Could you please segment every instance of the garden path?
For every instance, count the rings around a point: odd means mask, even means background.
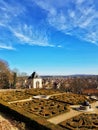
[[[73,110],[74,109],[70,109],[70,112],[65,113],[52,118],[48,119],[47,121],[48,121],[54,124],[58,124],[66,120],[71,118],[80,114],[81,112]]]
[[[13,103],[22,102],[32,101],[32,98],[28,98],[28,99],[19,100],[8,102],[9,104]]]
[[[80,112],[82,111],[77,111],[72,108],[77,108],[80,106],[78,105],[72,105],[70,106],[71,108],[69,112],[68,112],[57,116],[49,119],[46,121],[48,121],[54,124],[58,124],[64,121],[73,117],[77,116],[82,113],[84,113],[86,112],[85,111]],[[90,114],[90,113],[94,113],[98,114],[98,108],[95,107],[98,106],[98,101],[97,101],[93,103],[92,102],[91,106],[93,110],[94,111],[89,111],[85,113],[87,113]]]

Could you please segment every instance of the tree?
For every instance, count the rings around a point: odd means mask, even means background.
[[[0,60],[0,88],[9,88],[10,84],[12,81],[12,76],[11,72],[9,68],[9,66],[7,62],[3,60]]]
[[[17,73],[15,72],[13,72],[13,85],[12,83],[14,89],[15,88],[16,88],[17,77]]]

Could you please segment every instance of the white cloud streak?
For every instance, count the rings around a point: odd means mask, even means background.
[[[63,1],[61,0],[57,0],[56,2],[52,0],[46,1],[48,0],[35,0],[36,4],[48,12],[47,20],[50,25],[54,27],[58,30],[63,32],[64,33],[68,35],[69,34],[85,41],[90,42],[96,44],[98,44],[98,12],[98,8],[95,7],[98,7],[98,2],[94,3],[96,2],[93,0],[67,0]]]
[[[0,43],[0,49],[13,50],[14,50],[16,49],[11,46],[9,46],[3,43],[4,44]]]
[[[24,19],[22,22],[22,19],[27,18],[29,18],[25,16],[25,13],[28,12],[28,8],[20,2],[14,1],[13,1],[10,3],[6,2],[3,0],[1,0],[0,3],[0,27],[5,29],[11,33],[13,36],[15,40],[16,38],[18,42],[17,43],[22,45],[23,44],[33,45],[40,46],[45,46],[54,47],[54,45],[50,44],[48,38],[47,30],[39,30],[39,29],[34,27],[33,22],[32,24],[27,22]],[[0,45],[2,49],[3,48],[8,49],[14,49],[9,46],[8,47],[6,42],[4,46]],[[2,41],[2,37],[1,36],[0,42],[4,41],[4,36]],[[7,37],[12,37],[8,35]],[[14,46],[13,42],[12,45]]]
[[[7,26],[18,16],[19,16],[25,12],[26,8],[22,5],[17,2],[13,1],[12,3],[8,2],[10,3],[3,1],[5,0],[1,0],[0,3],[0,24],[4,26],[4,25]]]
[[[15,28],[9,27],[13,34],[21,43],[22,44],[36,45],[39,46],[47,46],[54,47],[54,45],[48,43],[48,40],[47,35],[45,31],[41,32],[43,31],[40,32],[36,29],[31,26],[29,26],[25,24],[23,25],[21,25],[16,28],[15,26]],[[42,32],[42,36],[41,34]]]
[[[46,17],[43,21],[41,24],[39,21],[39,24],[40,24],[44,25],[44,21],[47,27],[47,24],[64,33],[64,34],[74,36],[82,40],[93,43],[94,44],[98,44],[98,9],[96,4],[98,4],[98,2],[97,1],[95,5],[95,0],[87,0],[89,1],[83,0],[56,0],[56,2],[52,0],[30,0],[27,2],[31,2],[35,3],[47,13]],[[51,43],[49,39],[48,29],[47,28],[43,28],[43,26],[39,27],[40,25],[33,25],[33,23],[30,23],[26,21],[28,17],[26,15],[29,9],[25,3],[25,5],[18,1],[11,1],[10,3],[6,1],[2,0],[0,2],[0,29],[2,28],[6,29],[6,33],[8,30],[14,38],[12,38],[18,41],[14,42],[20,44],[27,44],[33,46],[33,45],[42,46],[48,46],[52,47],[56,46],[52,44]],[[3,34],[0,38],[0,44],[1,48],[3,48],[1,42],[5,43],[3,46],[10,48],[9,44],[4,41],[4,36]],[[57,45],[57,47],[61,47],[63,45]],[[7,37],[12,36],[8,35],[4,35]],[[14,46],[14,43],[10,44],[12,46]],[[32,14],[31,12],[30,15]],[[32,16],[31,17],[33,20]]]

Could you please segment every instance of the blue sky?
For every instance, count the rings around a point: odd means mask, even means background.
[[[58,75],[81,74],[98,74],[98,1],[96,0],[38,0],[0,0],[0,59],[6,60],[9,64],[11,69],[17,68],[21,72],[25,72],[30,74],[34,71],[38,72],[41,75]]]

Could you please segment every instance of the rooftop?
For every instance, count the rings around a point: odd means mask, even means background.
[[[40,76],[35,72],[34,72],[27,78],[29,79],[40,78]]]

